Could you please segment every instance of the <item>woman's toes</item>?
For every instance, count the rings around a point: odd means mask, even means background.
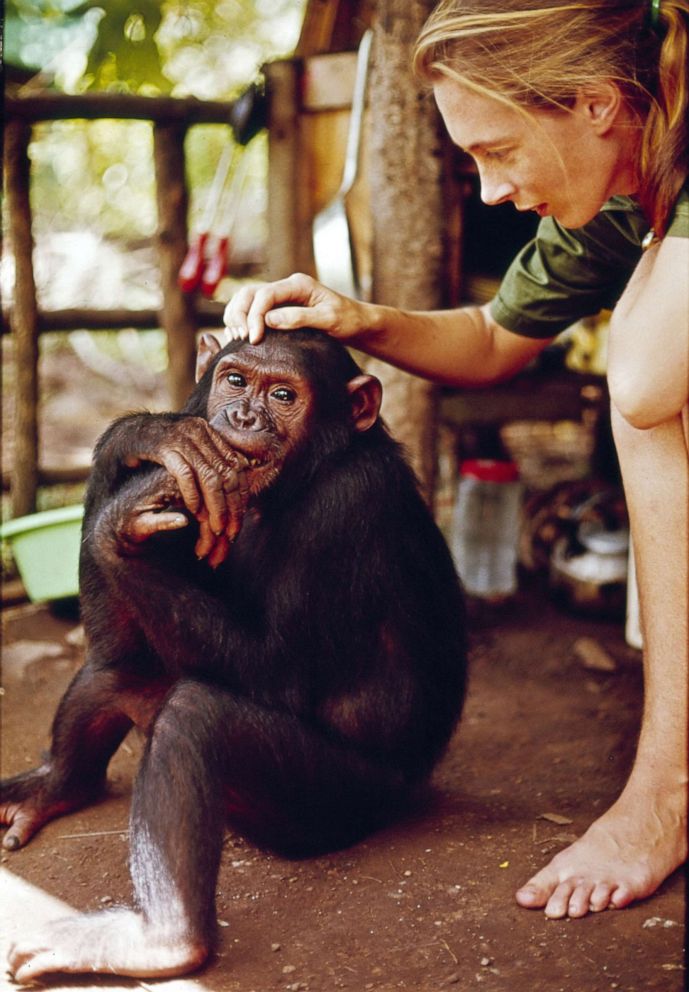
[[[589,912],[590,906],[590,900],[594,887],[593,883],[578,882],[570,897],[566,914],[573,918],[580,918],[584,916]]]
[[[615,889],[615,884],[598,882],[594,887],[589,900],[590,910],[593,912],[600,912],[608,908],[611,903],[611,896]]]
[[[545,908],[545,916],[552,919],[561,919],[568,915],[569,905],[570,899],[575,888],[575,883],[570,880],[558,884],[547,901]]]

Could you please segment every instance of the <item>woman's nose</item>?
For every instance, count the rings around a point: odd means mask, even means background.
[[[481,200],[487,205],[495,205],[509,201],[516,195],[516,186],[507,179],[493,178],[480,174],[480,192]]]

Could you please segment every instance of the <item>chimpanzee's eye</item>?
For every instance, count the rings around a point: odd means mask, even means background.
[[[296,393],[287,387],[281,386],[272,391],[271,396],[283,403],[292,403],[296,398]]]
[[[246,381],[242,375],[237,372],[230,372],[227,376],[227,381],[231,386],[240,388],[246,385]]]

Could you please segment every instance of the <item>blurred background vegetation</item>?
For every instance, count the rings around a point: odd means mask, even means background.
[[[7,0],[5,29],[7,85],[25,94],[47,88],[73,93],[97,90],[221,100],[235,98],[258,77],[263,62],[291,53],[299,36],[305,0],[187,0],[114,0],[78,2],[71,0]],[[38,128],[32,151],[35,235],[48,231],[92,230],[101,237],[135,241],[152,236],[155,223],[150,124],[104,120],[87,124],[69,121],[45,124]],[[190,129],[187,148],[192,226],[202,210],[204,198],[229,131],[211,126]],[[261,191],[265,184],[265,142],[259,138],[249,147],[252,159],[247,199],[254,207],[242,213],[257,220],[256,238],[265,237],[261,227]]]

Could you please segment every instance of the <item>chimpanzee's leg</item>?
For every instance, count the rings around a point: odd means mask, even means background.
[[[201,965],[212,948],[215,928],[214,896],[228,801],[230,818],[272,846],[304,851],[353,841],[380,821],[382,809],[401,798],[405,788],[395,771],[378,766],[336,744],[287,713],[265,709],[208,684],[185,679],[174,686],[156,718],[134,790],[131,819],[131,866],[138,912],[121,910],[54,923],[39,936],[11,950],[10,965],[17,981],[27,981],[49,971],[114,973],[142,977],[165,977],[188,972]]]
[[[113,670],[100,670],[88,664],[76,675],[59,705],[53,724],[51,750],[46,762],[41,766],[3,781],[0,787],[0,823],[9,825],[3,841],[4,848],[12,850],[22,846],[47,821],[82,806],[96,798],[102,788],[109,760],[132,725],[132,721],[119,704],[118,695],[119,675]]]

